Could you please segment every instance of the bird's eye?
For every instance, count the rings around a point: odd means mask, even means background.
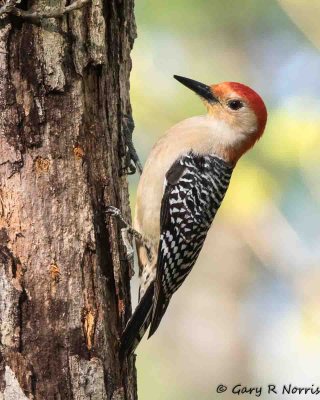
[[[233,110],[237,110],[243,107],[243,103],[239,100],[232,100],[228,102],[228,107],[232,109]]]

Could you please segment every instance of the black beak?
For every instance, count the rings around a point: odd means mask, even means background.
[[[207,101],[213,103],[218,102],[218,100],[213,94],[210,87],[209,86],[197,81],[191,79],[176,75],[174,75],[174,78],[187,87],[193,91],[198,95]]]

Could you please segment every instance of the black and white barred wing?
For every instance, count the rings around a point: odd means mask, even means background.
[[[157,273],[153,306],[153,311],[149,337],[155,332],[165,312],[172,295],[181,285],[191,270],[198,257],[213,219],[222,201],[228,186],[233,169],[222,160],[213,156],[197,156],[191,153],[176,161],[167,173],[160,218],[160,229],[161,233],[158,252]]]

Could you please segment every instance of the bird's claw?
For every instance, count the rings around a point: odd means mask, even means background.
[[[128,228],[122,228],[121,231],[121,233],[123,244],[126,250],[126,259],[129,261],[133,260],[134,255],[134,251],[128,236],[129,230]]]
[[[105,213],[108,215],[116,217],[120,217],[121,215],[121,211],[117,208],[113,206],[108,206],[106,209]]]
[[[121,228],[121,235],[123,244],[125,248],[126,258],[126,260],[130,261],[133,259],[134,251],[129,239],[128,234],[132,228],[130,226],[125,220],[122,215],[120,210],[117,208],[113,206],[108,206],[105,211],[106,214],[112,217],[114,217],[118,219],[125,227]]]
[[[132,116],[128,114],[123,114],[123,130],[127,152],[125,158],[125,166],[122,171],[126,174],[131,175],[135,173],[137,169],[141,175],[142,171],[142,166],[135,148],[133,144],[132,135],[135,127],[134,122]]]

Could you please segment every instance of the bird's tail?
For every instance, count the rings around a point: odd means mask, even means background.
[[[153,335],[158,328],[161,321],[165,313],[169,303],[169,300],[165,297],[163,292],[160,287],[160,290],[155,290],[155,292],[153,302],[153,306],[150,324],[148,339]]]
[[[152,314],[152,310],[154,291],[154,287],[155,283],[151,282],[146,291],[128,322],[125,328],[121,337],[120,352],[120,359],[123,360],[127,356],[133,353],[138,345],[149,326],[151,322]]]

